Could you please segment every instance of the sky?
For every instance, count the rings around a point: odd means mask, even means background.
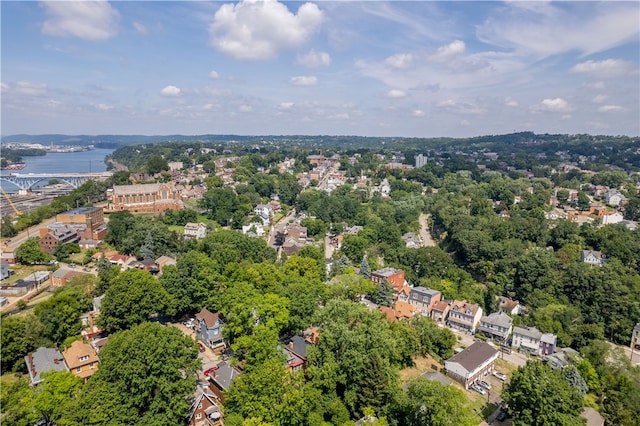
[[[348,135],[418,137],[461,137],[518,132],[618,135],[640,136],[640,1],[571,2],[343,1],[290,2],[245,0],[239,2],[181,1],[1,1],[1,134],[131,134]]]

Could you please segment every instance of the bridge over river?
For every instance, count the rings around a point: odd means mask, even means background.
[[[29,191],[40,182],[54,179],[66,183],[74,188],[78,187],[90,180],[104,181],[112,175],[112,172],[108,171],[107,172],[93,173],[60,173],[38,174],[30,173],[26,174],[14,173],[0,175],[0,181],[9,183],[23,190]]]

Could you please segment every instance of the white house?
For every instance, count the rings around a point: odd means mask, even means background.
[[[555,350],[557,342],[557,336],[550,333],[543,333],[534,327],[513,327],[512,347],[517,349],[521,352],[528,353],[540,356],[544,356],[552,354]]]
[[[618,212],[613,213],[608,215],[602,216],[601,221],[602,225],[621,223],[624,219],[623,215],[619,212]]]
[[[268,225],[271,217],[273,216],[273,211],[270,205],[268,204],[258,204],[254,209],[254,213],[259,217],[260,217],[265,225]]]
[[[615,189],[610,189],[603,194],[603,198],[606,203],[612,206],[618,206],[626,200],[626,198],[620,193]]]
[[[184,239],[201,239],[205,238],[207,229],[206,225],[203,223],[187,223],[184,227]]]
[[[466,301],[461,301],[455,300],[451,305],[447,320],[447,325],[451,327],[474,333],[478,325],[483,312],[481,307],[476,304],[472,304]]]
[[[582,250],[582,261],[589,264],[593,266],[602,266],[606,259],[605,255],[601,251],[587,250]]]
[[[489,374],[492,370],[499,353],[494,347],[484,342],[475,342],[469,347],[445,361],[446,374],[463,385],[467,388],[474,382]]]

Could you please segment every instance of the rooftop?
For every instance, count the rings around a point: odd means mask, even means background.
[[[476,342],[461,352],[448,359],[447,362],[454,362],[459,364],[468,371],[473,371],[494,356],[498,354],[498,351],[490,345],[484,342]]]

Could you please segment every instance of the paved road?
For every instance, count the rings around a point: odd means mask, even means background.
[[[55,222],[55,217],[53,217],[44,221],[37,225],[33,226],[13,237],[8,239],[4,239],[2,246],[3,248],[7,247],[11,248],[16,249],[25,242],[28,238],[32,237],[39,236],[39,229],[45,227],[51,223]]]
[[[431,234],[429,230],[429,215],[422,213],[419,217],[419,221],[421,226],[420,231],[420,236],[422,240],[422,245],[426,247],[431,247],[436,246],[436,242],[433,239]]]

